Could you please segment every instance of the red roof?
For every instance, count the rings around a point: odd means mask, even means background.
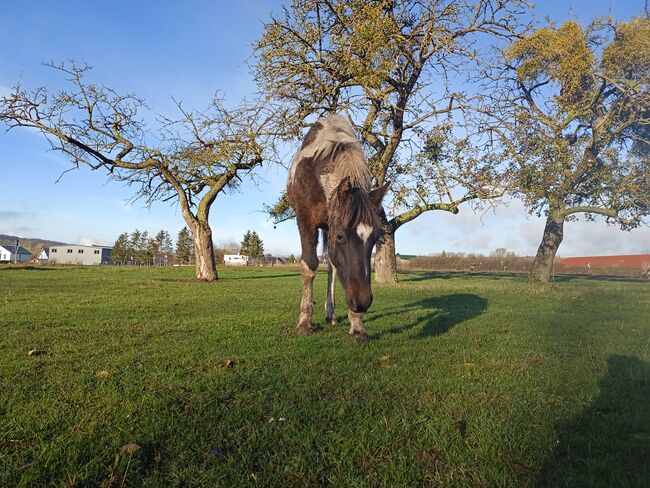
[[[635,255],[596,256],[574,257],[564,258],[560,260],[560,266],[566,268],[602,267],[604,266],[609,267],[634,268],[641,269],[644,263],[650,264],[650,254],[637,254]]]

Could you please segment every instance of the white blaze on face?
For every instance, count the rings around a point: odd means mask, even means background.
[[[367,225],[363,223],[359,223],[357,227],[357,233],[364,243],[365,244],[368,240],[373,230],[372,226]]]

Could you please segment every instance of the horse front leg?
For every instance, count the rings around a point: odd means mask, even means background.
[[[303,285],[303,294],[300,307],[301,312],[296,327],[296,332],[300,334],[308,334],[314,332],[311,323],[311,319],[313,311],[313,281],[318,267],[317,246],[317,229],[306,231],[301,229],[302,255],[300,260],[301,274]]]
[[[363,323],[363,313],[358,313],[348,310],[348,318],[350,322],[351,326],[349,332],[350,338],[354,341],[359,343],[363,343],[368,341],[368,336],[365,330]]]
[[[335,313],[335,299],[336,277],[337,272],[335,267],[334,267],[328,258],[328,274],[327,293],[327,297],[325,306],[326,318],[326,322],[332,325],[336,325],[337,321]]]

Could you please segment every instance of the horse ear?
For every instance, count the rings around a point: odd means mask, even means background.
[[[338,185],[336,190],[338,195],[343,196],[351,190],[351,185],[349,176],[347,176],[342,179]]]
[[[386,194],[390,186],[390,182],[386,182],[385,184],[380,187],[376,188],[369,192],[369,196],[377,208],[380,208],[382,201]]]

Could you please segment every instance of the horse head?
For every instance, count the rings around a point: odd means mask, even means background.
[[[330,200],[327,246],[329,260],[335,268],[345,290],[348,307],[355,313],[365,313],[372,303],[372,294],[370,281],[371,273],[371,251],[383,232],[382,220],[380,216],[382,211],[381,202],[388,189],[388,183],[369,192],[362,188],[352,187],[350,179],[346,177],[339,184]]]

